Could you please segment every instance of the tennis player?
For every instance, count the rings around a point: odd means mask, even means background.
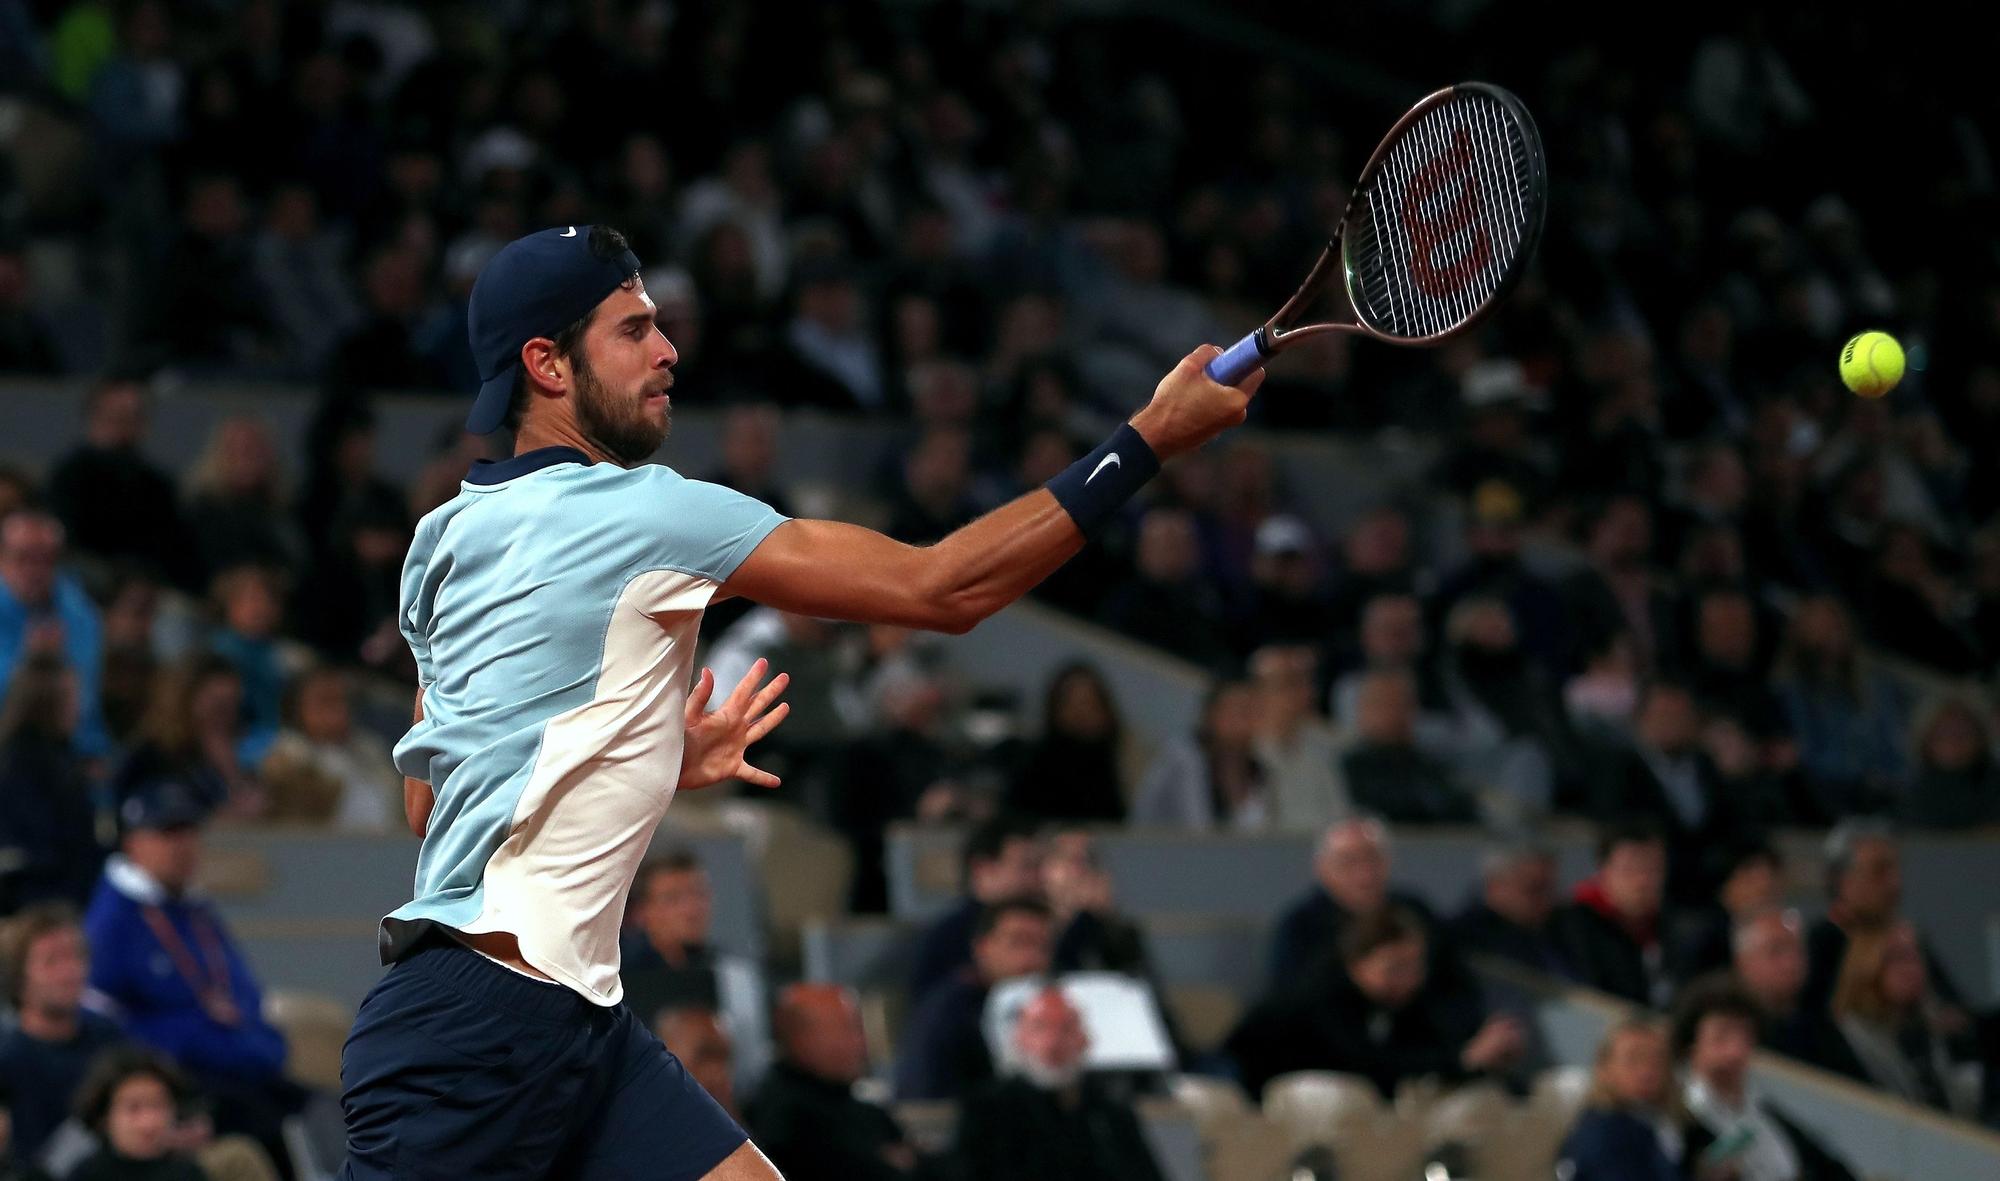
[[[512,458],[474,464],[458,495],[420,522],[403,571],[399,620],[420,672],[414,725],[396,747],[411,828],[422,838],[413,900],[382,920],[379,945],[390,968],[362,1005],[342,1059],[349,1178],[743,1181],[779,1174],[621,1001],[618,928],[635,872],[674,793],[734,778],[770,787],[777,779],[745,762],[748,747],[784,718],[782,675],[762,687],[763,661],[710,713],[711,674],[690,683],[698,625],[708,604],[735,595],[801,615],[962,633],[1041,582],[1169,460],[1241,422],[1260,376],[1228,388],[1202,375],[1216,348],[1197,349],[1161,381],[1148,405],[1066,473],[928,547],[912,547],[851,524],[786,519],[759,501],[646,462],[667,438],[675,350],[660,332],[626,240],[607,226],[564,226],[514,240],[485,266],[470,296],[470,338],[483,381],[467,422],[470,432],[514,431]]]

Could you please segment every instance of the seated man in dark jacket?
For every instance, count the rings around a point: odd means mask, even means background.
[[[973,931],[982,911],[993,903],[1010,898],[1038,896],[1042,890],[1041,871],[1043,843],[1038,826],[1033,820],[1003,814],[981,823],[967,835],[960,866],[966,895],[923,933],[909,985],[909,995],[913,1003],[928,994],[933,986],[970,964]]]
[[[1225,1048],[1238,1065],[1245,1088],[1257,1095],[1274,1076],[1301,1070],[1337,1071],[1367,1077],[1388,1098],[1404,1079],[1432,1076],[1451,1083],[1506,1067],[1525,1050],[1525,1030],[1511,1016],[1487,1016],[1476,993],[1461,990],[1441,991],[1429,981],[1424,929],[1417,917],[1398,907],[1352,923],[1343,934],[1338,955],[1321,961],[1299,988],[1260,1003],[1231,1035]]]
[[[1557,868],[1554,854],[1539,844],[1520,842],[1492,849],[1482,861],[1482,894],[1454,919],[1450,929],[1460,951],[1467,955],[1487,955],[1509,960],[1529,969],[1559,978],[1573,976],[1574,970],[1557,945],[1549,925],[1556,898]]]
[[[1688,1121],[1685,1159],[1702,1161],[1706,1169],[1728,1162],[1737,1181],[1853,1181],[1854,1175],[1809,1133],[1764,1100],[1749,1077],[1749,1059],[1758,1042],[1759,1009],[1749,996],[1725,980],[1714,980],[1689,989],[1677,1007],[1673,1029],[1674,1047],[1685,1077],[1683,1095]]]
[[[1294,988],[1318,959],[1335,953],[1344,930],[1356,919],[1381,913],[1393,905],[1413,914],[1425,928],[1432,978],[1440,982],[1462,982],[1467,978],[1450,941],[1420,898],[1389,888],[1392,851],[1389,832],[1379,818],[1363,815],[1336,822],[1327,828],[1316,847],[1313,868],[1316,883],[1284,912],[1272,939],[1269,990],[1272,995]]]
[[[1357,701],[1356,728],[1358,739],[1340,758],[1340,768],[1354,804],[1398,824],[1476,824],[1480,813],[1475,799],[1447,766],[1418,749],[1415,729],[1418,712],[1417,688],[1410,674],[1396,669],[1369,673],[1361,683]]]
[[[1815,1007],[1805,1002],[1808,965],[1802,925],[1796,911],[1772,910],[1746,918],[1733,934],[1731,967],[1725,978],[1748,997],[1759,1011],[1759,1043],[1775,1052],[1855,1078],[1865,1077],[1859,1064],[1824,1006]]]
[[[867,1072],[867,1049],[858,1008],[850,992],[832,984],[802,983],[787,987],[779,998],[774,1020],[778,1055],[750,1106],[748,1124],[761,1148],[790,1181],[901,1181],[914,1175],[920,1160],[889,1111],[854,1096],[853,1087]]]
[[[904,1050],[895,1073],[895,1090],[898,1100],[960,1099],[994,1076],[993,1063],[981,1023],[990,989],[1004,980],[1047,973],[1052,959],[1053,933],[1049,909],[1036,898],[1019,898],[998,902],[984,910],[974,931],[972,964],[934,986],[917,1004],[906,1029]]]
[[[1556,912],[1552,922],[1559,944],[1581,983],[1642,1006],[1663,1006],[1672,992],[1661,932],[1663,899],[1667,870],[1667,849],[1659,828],[1649,820],[1634,820],[1607,826],[1599,839],[1599,872],[1578,884],[1573,901]]]
[[[1082,1070],[1087,1043],[1081,1017],[1059,989],[1051,985],[1023,1007],[1011,1036],[1008,1077],[981,1089],[966,1102],[957,1131],[957,1150],[967,1181],[1161,1181],[1162,1177],[1131,1106],[1096,1087]]]

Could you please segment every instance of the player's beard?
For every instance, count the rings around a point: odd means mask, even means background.
[[[650,391],[650,386],[636,397],[619,397],[598,380],[580,354],[573,369],[576,381],[578,425],[585,437],[593,441],[609,458],[623,466],[633,466],[648,460],[663,444],[671,431],[671,407],[659,423],[651,421],[645,410],[645,394]]]

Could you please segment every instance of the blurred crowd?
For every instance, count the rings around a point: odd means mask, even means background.
[[[1767,858],[1759,833],[1870,816],[1947,830],[2000,824],[2000,480],[1985,455],[2000,432],[2000,259],[1991,124],[1940,64],[1873,52],[1860,16],[1750,3],[1691,13],[1635,60],[1583,5],[1525,28],[1498,5],[1349,5],[1310,16],[1239,4],[1327,46],[1366,44],[1416,89],[1390,98],[1324,71],[1229,50],[1182,69],[1187,30],[1144,14],[1048,2],[792,5],[716,0],[402,4],[328,0],[0,0],[0,373],[87,380],[85,420],[35,468],[0,472],[0,909],[98,905],[160,793],[184,790],[200,817],[387,831],[401,823],[400,786],[357,688],[412,675],[394,611],[409,532],[487,445],[449,433],[422,471],[378,471],[376,409],[386,397],[458,398],[473,387],[464,302],[482,263],[512,237],[551,224],[609,221],[630,236],[679,363],[676,398],[725,411],[721,451],[700,475],[796,509],[775,454],[781,416],[800,408],[879,420],[896,439],[864,493],[890,533],[927,542],[1066,467],[1195,343],[1233,341],[1287,294],[1324,239],[1375,136],[1445,65],[1519,90],[1548,141],[1555,203],[1537,271],[1479,334],[1424,353],[1329,338],[1282,361],[1252,409],[1260,434],[1184,460],[1038,596],[1214,675],[1195,730],[1144,750],[1103,674],[1083,663],[1059,671],[1038,703],[1001,702],[949,674],[926,639],[729,605],[710,614],[707,658],[725,684],[760,655],[794,676],[793,715],[769,751],[784,794],[853,847],[855,910],[884,908],[883,828],[891,822],[1137,824],[1207,831],[1377,832],[1370,826],[1641,820],[1548,936],[1519,943],[1506,882],[1541,863],[1524,853],[1488,879],[1497,951],[1653,1005],[1691,979],[1660,908],[1708,917],[1704,968],[1735,966],[1768,1019],[1743,948],[1796,937],[1796,923],[1729,896]],[[1872,1013],[1834,1068],[1970,1114],[1952,1064],[1977,1060],[1978,1022],[1911,954],[1892,902],[1851,921],[1871,937],[1814,953],[1816,1024]],[[1443,924],[1409,899],[1354,926],[1310,914],[1281,975],[1374,1013],[1462,972]],[[242,379],[307,386],[315,409],[297,455],[255,414],[226,419],[185,472],[147,457],[152,389]],[[1434,455],[1426,477],[1324,531],[1285,473],[1284,445],[1331,435]],[[1385,1082],[1417,1060],[1478,1074],[1519,1054],[1520,1030],[1445,1002],[1429,1025],[1462,1032],[1442,1059],[1394,1052],[1396,1021],[1342,1053]],[[1276,988],[1232,1040],[1231,1068],[1254,1086],[1335,1029]],[[1029,944],[1073,930],[1076,905],[975,892],[954,939]],[[1835,378],[1838,343],[1864,326],[1897,334],[1911,371],[1887,398],[1855,398]],[[1888,123],[1924,170],[1843,168],[1842,133]],[[846,999],[747,1000],[779,1047]],[[1605,1060],[1699,1049],[1701,1019],[1615,1038]],[[138,1065],[178,1111],[196,1091],[164,1065]],[[220,1104],[228,1125],[271,1143],[271,1113]],[[1865,95],[1831,70],[1862,52],[1878,63]],[[1060,1049],[1069,1018],[1048,1002],[1034,1026]],[[1617,885],[1633,848],[1658,888]]]

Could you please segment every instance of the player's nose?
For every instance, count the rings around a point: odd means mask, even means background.
[[[678,363],[678,353],[671,341],[660,331],[656,327],[656,334],[661,351],[657,354],[653,364],[655,368],[670,368]]]

